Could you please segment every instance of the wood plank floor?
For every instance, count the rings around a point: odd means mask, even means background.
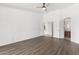
[[[73,42],[67,40],[54,38],[50,37],[41,36],[39,37],[28,40],[26,40],[19,42],[15,43],[3,46],[0,47],[0,55],[79,55],[79,44],[77,44]]]

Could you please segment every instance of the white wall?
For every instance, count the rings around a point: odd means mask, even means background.
[[[12,43],[23,40],[35,37],[40,36],[40,30],[42,29],[40,29],[42,17],[42,14],[35,13],[30,11],[26,11],[18,9],[11,8],[0,6],[0,46],[3,45]]]
[[[54,32],[54,37],[61,38],[65,37],[63,36],[64,34],[63,30],[64,32],[63,23],[65,17],[71,17],[71,40],[74,42],[79,43],[79,4],[75,4],[73,5],[63,9],[61,9],[54,11],[48,13],[44,15],[44,22],[48,21],[46,22],[51,21],[55,22],[54,23],[54,28],[53,26]]]

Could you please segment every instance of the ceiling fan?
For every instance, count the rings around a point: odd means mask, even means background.
[[[35,8],[40,8],[44,11],[47,11],[47,8],[48,4],[44,3],[43,2],[41,7],[37,7]]]

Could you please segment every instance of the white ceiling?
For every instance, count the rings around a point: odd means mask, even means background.
[[[39,13],[44,11],[40,8],[35,8],[38,7],[42,6],[42,3],[0,3],[0,6],[4,6],[12,8],[22,9],[23,10],[27,10],[35,12],[39,12]],[[61,9],[61,8],[65,8],[74,4],[75,3],[47,3],[48,5],[47,9],[48,11],[47,12],[54,10]]]

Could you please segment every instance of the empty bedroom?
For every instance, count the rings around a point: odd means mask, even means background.
[[[0,55],[79,55],[79,3],[0,3]]]

